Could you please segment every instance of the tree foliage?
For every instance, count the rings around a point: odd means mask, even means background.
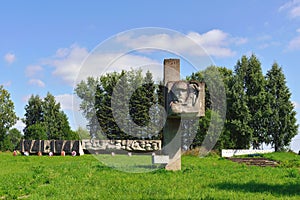
[[[98,78],[94,78],[90,77],[85,81],[80,82],[75,89],[76,95],[82,100],[80,107],[88,121],[88,128],[92,137],[102,138],[117,139],[150,138],[157,137],[161,134],[155,133],[156,124],[161,123],[160,117],[157,113],[157,107],[155,107],[159,99],[157,95],[158,88],[154,83],[152,75],[148,70],[144,76],[141,69],[128,71],[114,72],[103,75]]]
[[[207,138],[206,143],[211,144],[216,144],[214,148],[220,149],[228,145],[230,140],[227,132],[220,130],[216,130],[220,127],[219,125],[224,122],[221,116],[225,116],[227,108],[225,103],[227,99],[220,99],[220,97],[226,97],[229,92],[229,84],[232,80],[232,71],[224,67],[210,66],[203,71],[200,71],[192,74],[192,75],[186,78],[189,80],[195,80],[201,82],[205,82],[205,115],[199,119],[199,126],[195,137],[191,146],[191,148],[202,145],[205,138]],[[224,138],[221,140],[215,141],[219,138]],[[216,133],[221,133],[221,136]],[[214,119],[213,123],[210,122]]]
[[[266,142],[271,144],[275,149],[275,151],[279,151],[283,149],[290,144],[291,139],[297,134],[298,130],[298,126],[296,123],[296,113],[294,110],[294,106],[291,100],[291,94],[288,87],[286,86],[286,82],[285,77],[281,68],[277,63],[274,63],[271,69],[267,72],[266,79],[266,90],[268,95],[264,120],[267,126],[266,132],[268,139]]]
[[[9,139],[7,137],[9,129],[17,122],[18,118],[15,113],[14,108],[14,104],[12,100],[10,98],[10,94],[8,91],[4,89],[2,85],[0,85],[0,150],[5,150],[9,149],[6,144]]]
[[[78,135],[80,139],[91,139],[91,138],[90,134],[88,130],[81,127],[77,127],[79,128],[75,131],[77,135]]]
[[[262,71],[260,62],[255,55],[251,55],[248,59],[244,56],[242,58],[242,62],[247,62],[241,65],[243,66],[246,73],[242,75],[244,80],[244,88],[247,98],[247,104],[251,117],[250,122],[249,120],[249,125],[252,130],[252,139],[251,141],[253,148],[259,148],[265,140],[265,130],[266,128],[263,122],[262,118],[265,106],[266,100],[265,85],[265,80]]]
[[[40,124],[43,122],[43,102],[41,98],[37,95],[31,95],[31,96],[28,101],[28,103],[25,107],[25,117],[23,120],[24,125],[25,123],[25,127],[23,130],[24,134],[26,139],[34,139],[35,137],[32,132],[28,130],[32,125],[35,125],[34,128],[30,128],[33,129],[38,129],[42,126],[44,126]],[[47,133],[46,132],[45,128],[42,129],[44,130],[42,133],[41,131],[41,135],[45,135],[44,134],[43,132]]]
[[[190,76],[186,78],[190,80],[207,81],[204,74],[211,73],[211,68],[216,68],[222,76],[223,82],[225,87],[227,102],[226,119],[222,133],[214,148],[216,149],[229,148],[243,149],[251,147],[254,148],[259,148],[264,144],[270,144],[278,151],[283,150],[286,146],[290,144],[292,138],[297,134],[298,128],[295,117],[296,113],[291,100],[291,94],[286,84],[285,78],[281,68],[275,63],[264,78],[260,62],[254,54],[249,57],[243,56],[235,66],[234,73],[226,68],[218,67],[209,67],[205,70],[194,73]],[[212,87],[210,92],[206,86],[205,95],[206,112],[204,117],[200,118],[198,131],[192,144],[193,147],[202,145],[204,138],[209,138],[213,135],[208,135],[208,131],[213,125],[211,122],[212,116],[218,115],[211,108],[214,99],[211,95],[217,92],[213,91],[215,87]]]
[[[60,103],[57,103],[54,96],[48,92],[46,96],[43,100],[37,95],[33,95],[29,98],[28,103],[25,107],[25,117],[22,121],[25,123],[25,127],[23,131],[25,139],[38,139],[42,140],[47,139],[78,139],[78,136],[74,133],[72,131],[69,124],[68,119],[65,113],[61,110]]]
[[[20,131],[16,128],[13,128],[9,130],[7,137],[10,144],[10,146],[9,150],[12,151],[19,148],[20,144],[20,142],[23,137]]]
[[[181,140],[192,147],[202,146],[204,142],[216,144],[214,149],[233,148],[240,149],[251,148],[261,148],[263,144],[270,144],[278,151],[283,149],[290,143],[292,138],[297,134],[298,126],[296,122],[295,111],[291,99],[291,94],[288,89],[282,69],[275,63],[264,77],[260,61],[254,54],[249,57],[243,56],[237,61],[233,71],[224,67],[209,66],[206,70],[194,73],[187,77],[187,80],[194,80],[206,83],[205,92],[205,116],[200,118],[197,133],[191,136],[190,130],[185,129]],[[116,139],[152,138],[156,126],[161,126],[164,122],[163,117],[160,113],[160,106],[164,106],[164,95],[165,88],[163,84],[155,85],[151,73],[147,72],[144,77],[141,70],[132,70],[110,73],[97,78],[89,78],[76,86],[75,92],[82,101],[80,107],[89,123],[89,129],[91,137]],[[162,130],[154,137],[162,139]],[[219,130],[220,124],[224,124],[223,130]],[[219,97],[226,97],[225,101]]]

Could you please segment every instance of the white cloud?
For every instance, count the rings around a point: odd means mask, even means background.
[[[23,123],[21,119],[17,121],[17,123],[11,128],[15,128],[22,132],[23,132],[24,127],[25,129],[25,124]]]
[[[258,46],[259,49],[264,49],[270,47],[279,46],[281,43],[277,41],[274,41],[272,36],[267,34],[264,34],[260,36],[255,39],[260,43]]]
[[[300,5],[298,6],[293,8],[290,12],[290,14],[292,18],[300,17]]]
[[[292,18],[300,17],[300,0],[293,0],[291,1],[290,1],[282,5],[279,9],[279,11],[285,11],[287,12],[289,17]]]
[[[87,123],[87,121],[83,116],[81,111],[80,110],[80,104],[81,100],[74,94],[63,94],[59,95],[56,95],[55,97],[56,101],[60,103],[61,107],[62,110],[68,115],[70,124],[73,130],[77,129],[79,126],[84,127],[86,127]]]
[[[217,29],[213,29],[213,30],[207,32],[203,34],[201,34],[194,32],[190,32],[187,36],[194,40],[205,49],[210,56],[223,57],[227,57],[234,56],[235,52],[229,48],[229,45],[233,44],[235,45],[239,45],[243,44],[247,42],[247,38],[239,38],[230,36],[229,34]]]
[[[266,42],[260,45],[259,46],[260,49],[264,49],[270,47],[279,46],[280,44],[280,42],[272,41],[268,42]]]
[[[4,59],[8,64],[12,64],[16,59],[16,58],[15,54],[11,53],[7,53],[4,57]]]
[[[23,103],[24,102],[28,102],[28,101],[32,95],[32,94],[24,96],[22,98]]]
[[[91,52],[87,49],[76,44],[72,45],[68,48],[64,48],[58,49],[53,57],[45,61],[43,64],[52,66],[54,69],[52,74],[61,78],[72,86],[82,80],[89,76],[100,76],[105,73],[125,69],[141,67],[143,70],[148,69],[154,74],[155,80],[159,80],[162,76],[162,60],[156,61],[150,54],[156,50],[159,51],[165,51],[180,55],[188,55],[196,57],[203,56],[228,57],[233,56],[237,53],[230,47],[233,45],[240,45],[247,42],[247,38],[234,37],[229,34],[217,29],[215,29],[202,34],[191,32],[186,35],[180,34],[168,34],[164,33],[135,35],[135,33],[121,34],[109,40],[104,48],[105,49],[97,48]],[[119,52],[131,52],[125,55]],[[130,50],[137,49],[137,53]],[[202,50],[199,45],[203,47]]]
[[[7,87],[11,85],[12,83],[12,81],[8,81],[0,84],[1,85],[5,87]]]
[[[90,54],[86,48],[80,47],[77,45],[72,45],[70,48],[60,49],[57,51],[56,56],[51,60],[49,60],[46,62],[54,67],[53,75],[61,77],[65,81],[70,85],[73,86],[73,84],[85,79],[89,76],[99,76],[104,73],[110,72],[117,71],[131,67],[133,68],[141,66],[145,64],[153,63],[157,63],[157,62],[146,57],[131,55],[122,56],[122,54],[118,53],[94,53]],[[85,62],[85,57],[89,56],[87,60]]]
[[[79,104],[76,100],[76,96],[75,98],[73,98],[73,94],[62,94],[60,95],[56,95],[55,97],[56,101],[60,103],[61,104],[61,108],[64,110],[79,111]]]
[[[264,34],[262,35],[261,35],[258,37],[257,38],[258,41],[268,41],[272,39],[272,36],[268,34]]]
[[[298,36],[297,36],[290,41],[287,48],[289,50],[299,50],[300,48],[300,35]]]
[[[78,111],[79,109],[79,104],[76,100],[77,97],[74,93],[74,101],[73,98],[73,94],[62,94],[58,95],[55,95],[55,100],[60,103],[62,109],[65,110],[71,110]],[[31,93],[31,95],[27,95],[22,98],[23,103],[24,102],[28,102],[28,101],[32,95]],[[40,97],[43,98],[45,97]]]
[[[233,37],[229,34],[217,29],[212,30],[202,34],[195,32],[191,32],[187,34],[187,37],[178,34],[176,35],[159,34],[149,35],[143,35],[138,37],[134,37],[129,35],[121,36],[117,38],[117,41],[126,45],[132,48],[150,47],[169,50],[170,48],[175,52],[181,54],[187,54],[200,56],[207,55],[218,57],[229,57],[235,55],[235,53],[229,46],[233,44],[238,45],[243,44],[247,42],[247,38],[241,38]],[[197,45],[200,45],[203,49],[203,51],[195,51]],[[193,39],[191,41],[187,38]],[[193,41],[196,43],[191,42]]]
[[[48,60],[44,63],[47,64],[51,65],[55,68],[53,72],[53,75],[63,77],[61,78],[70,84],[72,84],[73,83],[80,69],[81,65],[81,64],[85,58],[86,57],[87,57],[89,53],[86,48],[80,47],[77,45],[73,45],[69,48],[62,48],[57,50],[55,56],[49,60]]]
[[[36,85],[40,87],[45,87],[45,83],[39,79],[30,79],[29,82],[30,85]]]
[[[300,107],[300,103],[299,103],[295,101],[291,102],[293,103],[295,109],[299,109]]]
[[[30,65],[32,66],[28,66],[25,71],[26,76],[29,77],[33,77],[37,74],[41,72],[43,69],[41,66],[37,65]]]

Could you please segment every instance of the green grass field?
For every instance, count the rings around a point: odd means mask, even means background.
[[[202,158],[191,156],[182,156],[182,170],[176,172],[166,171],[162,169],[154,170],[156,166],[151,166],[151,157],[139,156],[116,156],[104,155],[99,159],[110,165],[124,171],[116,170],[101,163],[91,155],[76,157],[67,156],[63,157],[57,156],[51,157],[45,156],[41,157],[35,156],[19,156],[13,157],[11,153],[0,153],[0,199],[122,199],[242,199],[300,199],[300,177],[299,170],[300,156],[287,153],[273,153],[264,156],[277,160],[281,160],[281,165],[275,168],[267,167],[247,166],[243,164],[238,164],[219,157],[208,157]],[[127,173],[133,168],[143,171],[148,169],[149,173]]]

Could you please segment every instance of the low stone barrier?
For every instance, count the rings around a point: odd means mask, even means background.
[[[20,149],[23,154],[27,152],[31,154],[36,154],[40,152],[44,154],[48,154],[51,152],[55,154],[59,154],[63,151],[67,154],[71,154],[74,150],[76,153],[76,155],[83,155],[84,153],[82,148],[81,141],[77,140],[22,140],[21,143],[21,149]]]
[[[23,154],[26,152],[30,154],[38,154],[39,152],[43,154],[48,154],[51,152],[54,154],[61,154],[62,150],[67,154],[71,154],[74,150],[77,155],[83,155],[85,150],[86,153],[116,152],[124,153],[131,152],[141,152],[145,153],[158,152],[162,150],[162,144],[161,140],[101,140],[93,139],[91,140],[87,139],[81,140],[83,141],[77,140],[22,140],[21,143],[21,149],[20,149]]]
[[[82,139],[82,148],[89,151],[89,152],[93,153],[93,151],[121,151],[123,150],[127,152],[151,152],[160,151],[162,145],[161,140],[99,140],[95,139],[89,140],[84,139],[83,141]]]
[[[267,150],[260,150],[252,149],[254,150],[246,149],[222,149],[221,156],[224,157],[230,157],[238,155],[242,155],[255,154],[262,154],[274,152],[275,151],[271,149]]]

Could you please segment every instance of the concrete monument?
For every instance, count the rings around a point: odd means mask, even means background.
[[[180,125],[181,119],[189,118],[193,118],[197,117],[204,116],[205,112],[205,106],[204,102],[205,92],[205,84],[200,82],[192,81],[180,81],[180,59],[164,59],[164,84],[166,88],[165,91],[165,107],[167,111],[168,116],[166,122],[163,132],[163,150],[165,155],[169,155],[169,160],[166,166],[167,170],[181,170],[181,129]]]
[[[84,153],[82,148],[81,141],[77,140],[22,140],[21,143],[21,151],[22,153],[27,152],[31,154],[36,154],[40,152],[44,154],[48,154],[51,152],[55,154],[59,154],[63,151],[67,154],[71,154],[72,151],[76,151],[78,155],[83,155]]]
[[[161,140],[103,140],[93,139],[91,140],[86,139],[82,140],[82,147],[84,150],[88,150],[90,153],[94,153],[104,151],[112,151],[121,152],[122,150],[128,152],[138,152],[143,153],[159,151],[161,150]]]

